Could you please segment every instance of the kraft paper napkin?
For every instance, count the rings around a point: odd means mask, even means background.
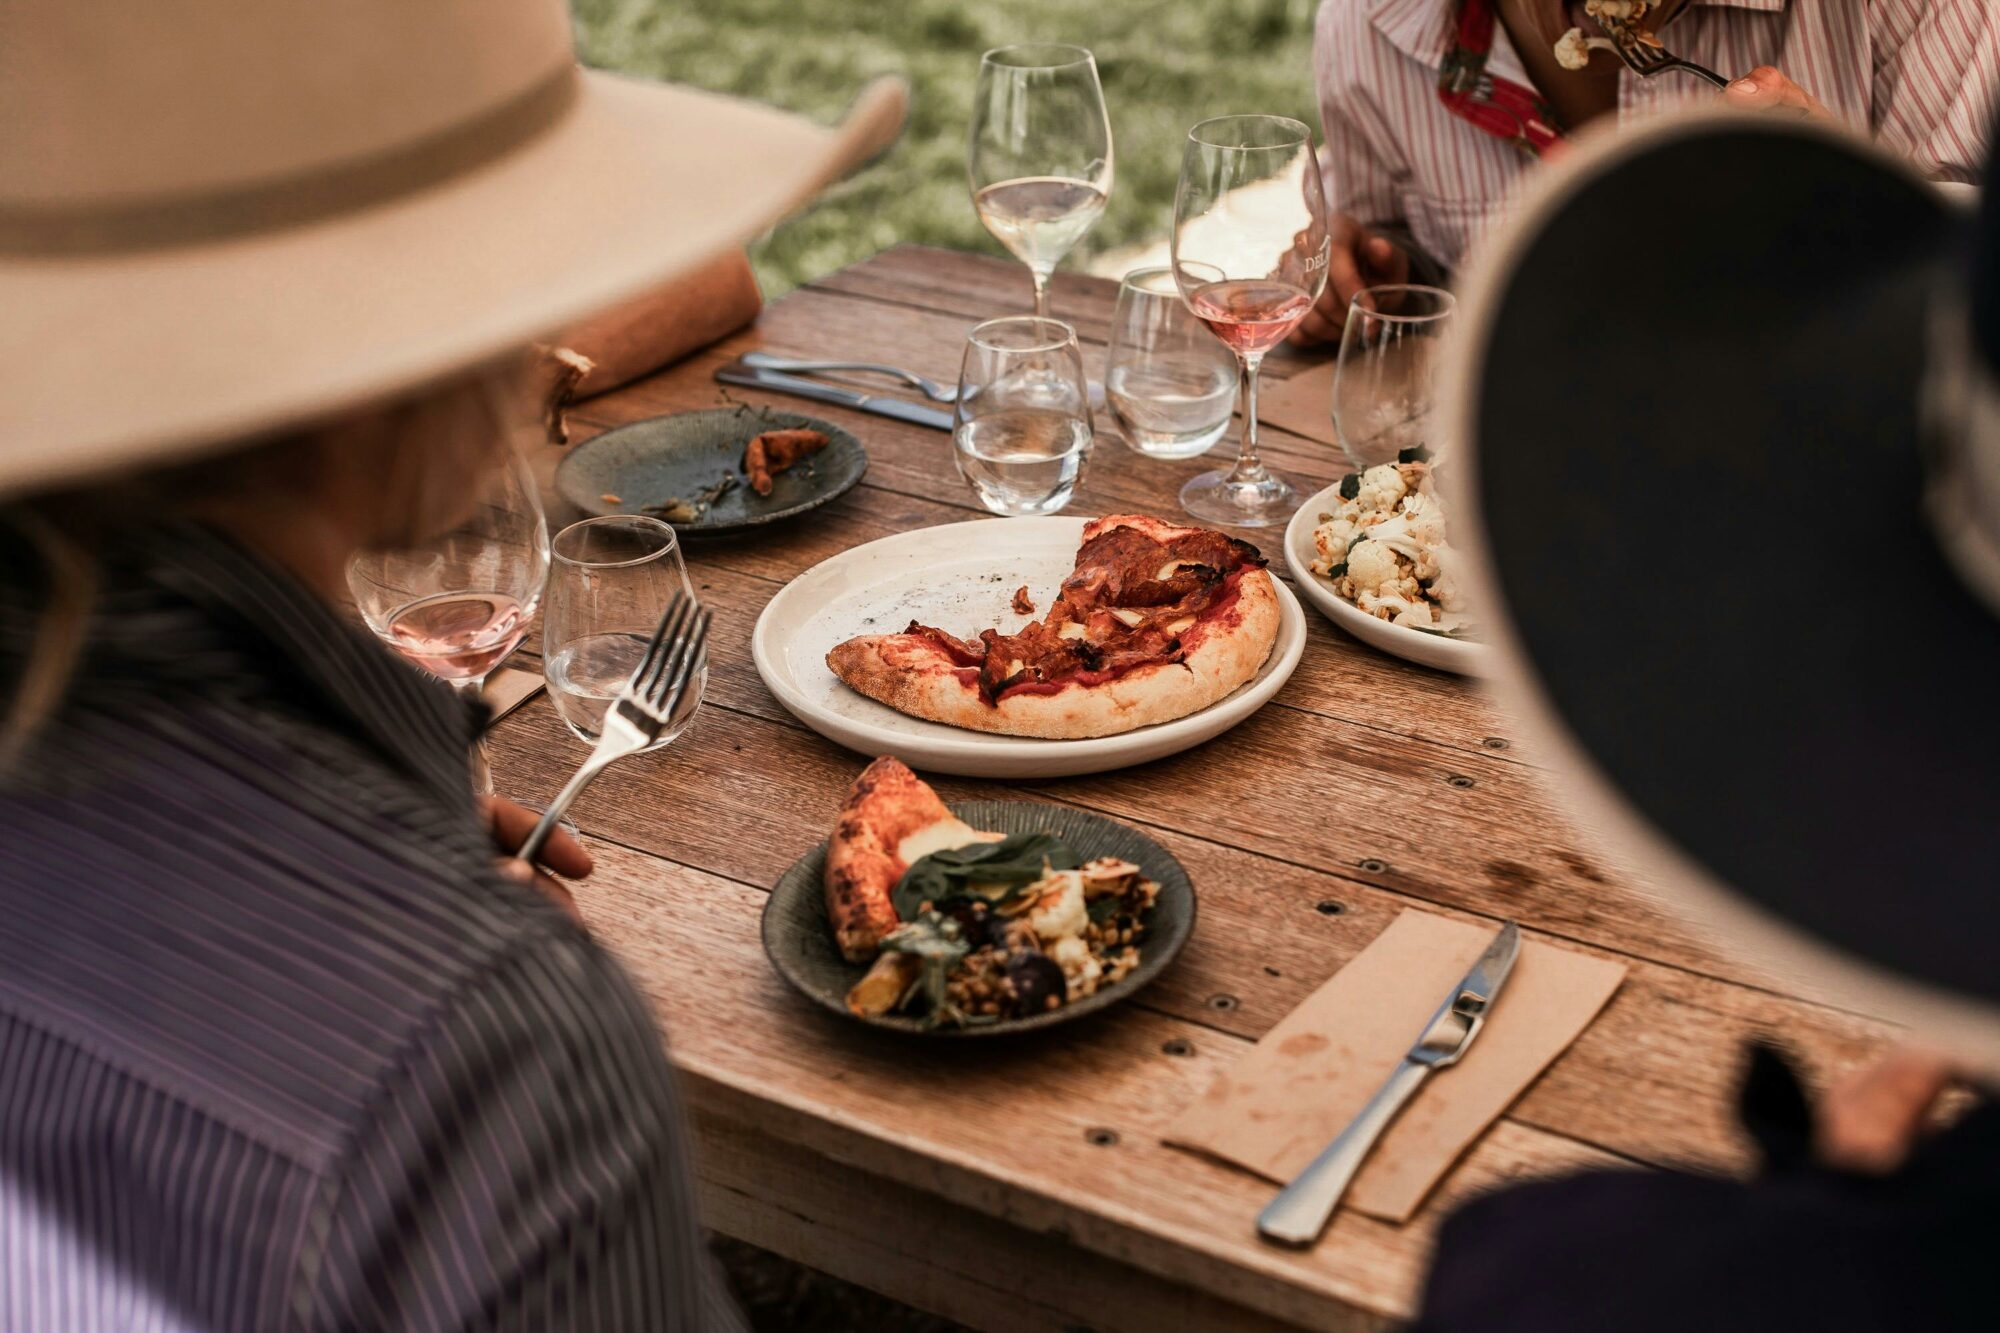
[[[544,688],[544,677],[539,673],[511,667],[502,667],[494,672],[487,681],[481,696],[491,711],[489,726],[494,725]]]
[[[1260,421],[1315,441],[1331,444],[1336,441],[1332,420],[1332,388],[1336,364],[1329,349],[1329,359],[1282,380],[1266,379],[1259,385],[1258,404]]]
[[[1352,961],[1270,1031],[1167,1129],[1165,1142],[1224,1160],[1280,1184],[1290,1180],[1338,1135],[1389,1076],[1449,991],[1471,969],[1496,929],[1408,909]],[[1377,1143],[1342,1203],[1391,1222],[1405,1223],[1464,1151],[1591,1022],[1623,980],[1623,964],[1525,940],[1514,971],[1462,1062],[1431,1076]]]

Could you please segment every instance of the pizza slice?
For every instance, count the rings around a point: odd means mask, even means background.
[[[873,761],[854,781],[829,844],[823,881],[829,922],[842,955],[852,962],[866,962],[877,954],[881,938],[901,924],[890,895],[910,865],[932,853],[1000,839],[1005,835],[976,830],[955,817],[933,790],[898,759],[886,755]]]
[[[1087,523],[1074,569],[1044,617],[1007,636],[989,628],[970,640],[913,622],[903,633],[857,637],[833,647],[826,660],[836,676],[860,693],[912,716],[981,731],[1046,738],[1080,738],[1115,734],[1189,715],[1223,698],[1254,677],[1275,645],[1280,615],[1275,587],[1257,548],[1213,530],[1186,527],[1142,515],[1115,515]]]

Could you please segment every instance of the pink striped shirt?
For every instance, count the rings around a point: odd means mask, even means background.
[[[1734,78],[1764,63],[1777,67],[1842,119],[1866,131],[1937,179],[1972,182],[1984,159],[2000,81],[2000,4],[1993,0],[1693,0],[1661,33],[1670,51]],[[1323,0],[1317,19],[1315,65],[1325,141],[1326,181],[1333,207],[1367,224],[1405,229],[1432,258],[1454,268],[1533,163],[1519,149],[1452,114],[1437,98],[1438,69],[1451,45],[1452,0]],[[1621,70],[1618,105],[1620,120],[1715,97],[1714,87],[1688,76],[1668,74],[1645,80]],[[1496,77],[1531,83],[1503,26],[1496,31],[1488,68]]]

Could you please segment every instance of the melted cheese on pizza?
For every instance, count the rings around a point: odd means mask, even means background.
[[[947,817],[917,830],[902,839],[897,845],[896,854],[905,868],[936,852],[961,848],[977,842],[999,840],[1003,835],[976,830],[954,817]]]
[[[988,629],[971,642],[913,622],[904,633],[922,636],[940,649],[989,704],[1013,692],[1051,691],[1069,683],[1098,683],[1148,663],[1182,661],[1203,621],[1224,612],[1235,599],[1241,576],[1267,563],[1252,545],[1209,530],[1182,529],[1164,540],[1138,527],[1119,525],[1100,531],[1082,544],[1074,570],[1042,620],[1029,623],[1010,636]]]

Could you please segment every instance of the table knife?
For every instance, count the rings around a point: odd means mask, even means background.
[[[875,395],[783,373],[731,364],[718,369],[714,376],[718,382],[793,395],[949,432],[955,427],[952,413],[935,407],[888,396]]]
[[[1503,926],[1467,975],[1448,994],[1391,1076],[1342,1132],[1261,1212],[1256,1223],[1264,1239],[1291,1247],[1308,1247],[1317,1239],[1373,1145],[1410,1098],[1433,1072],[1457,1063],[1476,1036],[1517,960],[1520,945],[1518,925],[1510,921]]]

